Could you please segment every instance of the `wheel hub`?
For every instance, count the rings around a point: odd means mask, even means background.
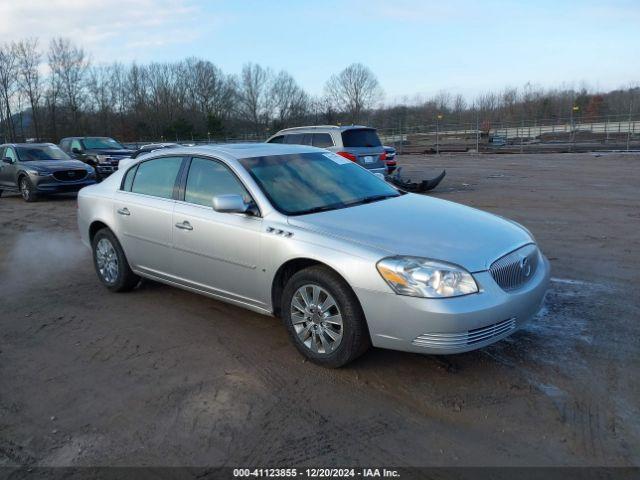
[[[328,354],[334,351],[340,344],[343,332],[343,325],[341,313],[335,300],[326,290],[318,285],[308,284],[298,289],[293,296],[291,304],[291,321],[300,341],[308,348],[315,353]]]

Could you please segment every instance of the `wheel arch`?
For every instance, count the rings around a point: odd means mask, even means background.
[[[343,274],[338,270],[325,262],[309,257],[298,257],[287,260],[280,266],[273,277],[271,289],[271,300],[273,313],[276,317],[280,317],[281,311],[280,307],[282,294],[289,279],[296,273],[306,268],[316,266],[320,266],[329,269],[341,278],[352,292],[359,304],[360,301],[357,295]]]
[[[93,239],[98,231],[104,228],[105,228],[109,229],[115,236],[115,233],[111,227],[107,224],[101,220],[95,219],[97,220],[93,220],[89,226],[89,240],[90,244],[93,240]]]

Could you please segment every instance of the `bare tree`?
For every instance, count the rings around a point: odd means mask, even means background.
[[[3,104],[1,110],[4,110],[4,122],[11,141],[15,140],[15,127],[13,121],[11,107],[11,99],[14,93],[14,89],[16,85],[17,59],[15,45],[8,43],[0,44],[0,97]]]
[[[97,116],[98,124],[101,130],[107,134],[110,134],[112,126],[110,120],[112,113],[112,106],[116,100],[111,96],[112,90],[111,86],[112,80],[112,75],[111,68],[107,66],[93,66],[88,71],[87,87],[89,95],[90,107]]]
[[[42,58],[42,56],[38,49],[38,42],[37,38],[32,38],[17,42],[15,46],[17,58],[18,78],[18,83],[21,89],[25,94],[29,102],[35,137],[39,139],[41,134],[39,126],[40,124],[39,108],[42,97],[42,83],[39,70]]]
[[[208,133],[218,134],[222,133],[222,122],[230,115],[235,99],[235,84],[232,79],[225,75],[222,70],[209,61],[191,58],[186,61],[190,97],[193,109],[199,112]]]
[[[273,80],[270,93],[275,107],[276,123],[274,130],[280,129],[289,124],[297,118],[301,118],[308,111],[309,103],[309,97],[290,74],[285,71],[281,71]]]
[[[89,65],[89,61],[83,49],[72,44],[68,39],[60,38],[55,38],[51,40],[49,51],[49,61],[52,76],[54,77],[64,106],[70,110],[73,130],[79,128],[79,118],[83,100],[84,100],[86,75]]]
[[[271,116],[273,105],[272,99],[270,95],[270,85],[272,77],[271,71],[256,64],[249,63],[245,64],[240,75],[238,97],[239,101],[238,108],[239,113],[242,118],[250,122],[254,132],[258,137],[262,136]]]
[[[338,74],[330,77],[325,87],[326,94],[333,102],[336,108],[347,113],[351,122],[356,123],[360,121],[363,111],[373,106],[373,104],[381,98],[382,92],[377,79],[371,70],[362,64],[358,63],[354,63],[346,68]]]

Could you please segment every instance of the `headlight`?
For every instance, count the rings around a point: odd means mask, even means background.
[[[398,294],[418,297],[433,298],[442,298],[460,296],[478,292],[478,286],[470,273],[460,267],[446,263],[423,258],[398,256],[385,258],[379,261],[376,266],[380,274],[394,291]]]
[[[32,170],[27,173],[29,173],[33,175],[40,176],[48,176],[52,175],[51,172],[45,171]]]
[[[101,163],[108,161],[110,157],[106,155],[96,155],[95,157],[98,162]]]

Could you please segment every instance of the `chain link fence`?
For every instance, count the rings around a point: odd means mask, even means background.
[[[384,144],[394,146],[401,153],[437,154],[441,153],[464,152],[530,153],[617,150],[627,151],[640,150],[640,116],[611,116],[593,117],[588,119],[578,118],[527,121],[523,119],[519,122],[485,121],[478,119],[472,123],[455,123],[439,120],[429,125],[403,126],[397,128],[377,130],[379,135]]]

